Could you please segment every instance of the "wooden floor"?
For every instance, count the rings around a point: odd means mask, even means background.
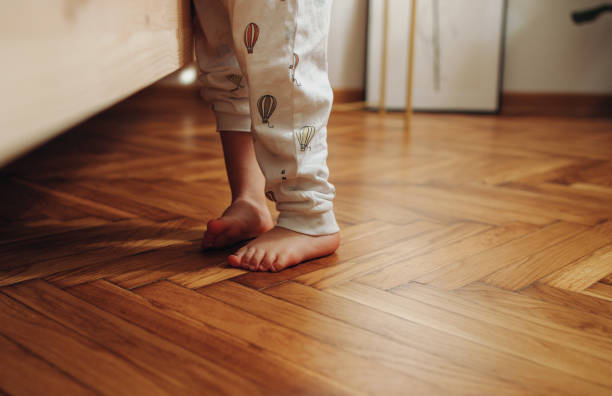
[[[612,119],[510,118],[486,116],[417,114],[408,133],[401,115],[338,111],[332,115],[329,134],[331,179],[337,188],[336,213],[342,228],[343,243],[337,253],[276,274],[249,273],[226,266],[227,251],[203,254],[197,249],[206,219],[219,215],[229,201],[220,146],[209,113],[196,98],[145,92],[77,127],[3,170],[0,183],[0,394],[251,394],[477,394],[488,395],[525,394],[610,395],[612,385]]]

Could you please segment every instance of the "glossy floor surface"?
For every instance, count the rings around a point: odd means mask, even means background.
[[[208,110],[193,96],[148,91],[106,111],[2,170],[0,184],[0,391],[10,394],[315,394],[496,394],[611,394],[612,384],[612,120],[417,114],[407,131],[401,115],[348,111],[333,113],[329,133],[331,179],[337,188],[336,213],[342,228],[342,245],[335,254],[277,273],[249,273],[226,266],[227,251],[202,254],[198,248],[205,221],[220,214],[229,201],[220,144]]]

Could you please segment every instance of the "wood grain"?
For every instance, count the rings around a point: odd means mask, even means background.
[[[218,217],[230,202],[221,147],[211,111],[192,91],[151,87],[69,131],[0,171],[0,394],[276,394],[319,395],[353,394],[512,395],[609,395],[612,389],[612,161],[612,120],[602,118],[534,117],[414,114],[407,132],[402,114],[380,115],[347,107],[332,113],[328,131],[330,175],[338,193],[334,208],[341,227],[342,244],[335,253],[276,273],[254,273],[228,267],[227,256],[242,245],[202,253],[199,242],[208,219]]]
[[[399,371],[376,364],[367,359],[312,338],[302,333],[275,323],[269,319],[263,319],[249,312],[166,282],[163,282],[137,289],[137,293],[167,309],[172,309],[192,318],[218,328],[236,337],[270,351],[278,354],[282,357],[327,377],[334,381],[341,382],[354,391],[361,391],[368,393],[381,388],[395,394],[408,386],[425,391],[435,391],[435,386]],[[382,374],[389,380],[382,385],[374,379]],[[180,300],[193,302],[192,304],[179,306],[175,304]]]
[[[68,375],[45,361],[39,358],[23,347],[13,342],[4,336],[0,335],[0,347],[2,351],[0,358],[0,363],[3,373],[0,377],[0,389],[4,389],[11,394],[16,395],[49,394],[94,395],[94,392],[76,381]]]
[[[240,374],[256,383],[268,392],[272,392],[268,378],[272,376],[276,378],[274,385],[275,390],[282,393],[301,394],[312,392],[322,394],[342,394],[346,392],[341,385],[328,381],[299,365],[246,343],[237,342],[236,338],[215,328],[189,318],[174,311],[160,309],[136,294],[101,280],[68,289],[70,293],[124,319],[136,324],[219,365],[233,371],[238,367],[245,368]],[[129,300],[129,307],[124,305],[125,298]]]
[[[21,345],[27,345],[27,349],[40,356],[52,365],[67,373],[92,389],[102,393],[128,394],[142,392],[149,392],[153,394],[168,394],[155,385],[154,381],[146,371],[129,363],[108,350],[97,342],[82,335],[69,328],[65,327],[3,294],[0,294],[2,325],[2,333]],[[3,375],[11,372],[2,370]],[[2,382],[12,380],[6,377]]]
[[[184,348],[167,341],[128,322],[106,312],[40,280],[12,286],[6,289],[6,293],[86,337],[103,342],[107,348],[120,357],[127,360],[148,372],[149,381],[155,382],[169,392],[183,392],[196,394],[198,389],[205,389],[212,394],[226,394],[240,390],[255,394],[263,393],[261,389],[232,371],[220,367]]]
[[[288,282],[266,290],[266,293],[309,309],[337,319],[357,327],[363,328],[380,335],[412,346],[417,349],[432,353],[437,357],[447,359],[460,366],[467,367],[480,373],[480,375],[504,381],[498,385],[507,390],[512,389],[519,393],[569,393],[582,391],[572,379],[557,370],[527,361],[522,358],[501,352],[496,350],[420,323],[412,318],[405,320],[400,317],[354,301],[292,282]]]
[[[347,324],[343,321],[337,320],[310,310],[262,294],[231,282],[226,282],[199,289],[201,293],[237,307],[260,317],[265,313],[278,324],[302,333],[320,341],[340,348],[349,352],[432,384],[436,384],[445,389],[459,387],[470,393],[482,393],[493,387],[497,388],[500,394],[512,392],[512,388],[502,381],[477,375],[469,366],[457,364],[420,350],[413,345],[406,345]]]
[[[331,293],[363,303],[408,320],[413,320],[436,329],[450,333],[484,345],[497,350],[527,359],[539,364],[551,367],[596,383],[609,388],[611,382],[608,374],[597,370],[608,370],[609,364],[604,360],[594,358],[566,348],[552,341],[525,333],[506,328],[508,320],[490,313],[482,319],[478,312],[471,315],[469,310],[457,310],[460,304],[449,304],[449,299],[423,302],[412,298],[406,298],[395,293],[391,294],[364,285],[348,282],[343,285],[328,289]],[[559,350],[564,352],[560,357]]]
[[[515,240],[472,256],[460,261],[456,261],[449,265],[420,277],[416,281],[434,285],[441,288],[449,289],[458,288],[480,279],[500,269],[512,264],[521,263],[548,246],[552,246],[565,240],[570,236],[584,231],[585,227],[580,225],[562,222],[558,222]]]

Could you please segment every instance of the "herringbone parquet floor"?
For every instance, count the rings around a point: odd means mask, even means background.
[[[221,213],[229,200],[220,145],[209,115],[196,98],[147,91],[97,116],[2,170],[0,189],[0,392],[11,394],[313,394],[525,394],[610,395],[612,383],[612,120],[415,114],[411,131],[405,132],[401,115],[338,111],[332,115],[329,140],[332,180],[337,187],[337,212],[344,240],[337,253],[276,274],[250,273],[225,266],[227,251],[204,254],[197,251],[205,220]]]

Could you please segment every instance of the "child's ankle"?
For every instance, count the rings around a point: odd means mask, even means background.
[[[261,194],[249,193],[243,193],[232,197],[232,205],[238,202],[243,202],[254,205],[258,206],[266,204],[266,200],[264,195],[260,193]]]

